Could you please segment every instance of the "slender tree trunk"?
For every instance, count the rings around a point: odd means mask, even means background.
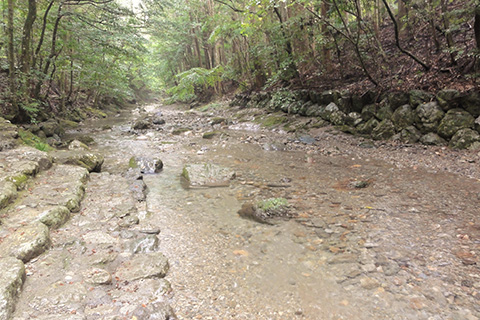
[[[18,117],[19,113],[19,109],[17,103],[16,95],[15,62],[14,36],[14,28],[13,24],[14,12],[14,3],[13,5],[14,0],[8,0],[7,27],[8,47],[7,51],[8,55],[9,73],[9,83],[10,93],[14,116]]]
[[[28,11],[23,30],[22,44],[22,48],[20,61],[21,65],[21,71],[26,74],[30,73],[30,69],[32,60],[31,50],[32,30],[34,21],[36,20],[37,12],[36,0],[28,0]]]
[[[330,74],[333,70],[331,55],[331,51],[329,47],[328,48],[328,43],[324,43],[321,50],[322,54],[322,61],[325,67],[326,67],[326,72]],[[329,18],[327,17],[330,5],[327,1],[322,1],[321,8],[321,14],[324,19],[325,19]],[[327,37],[328,30],[328,26],[326,23],[322,23],[321,26],[321,32],[324,37]]]
[[[35,68],[36,66],[37,57],[38,57],[40,51],[43,44],[46,29],[47,23],[47,19],[49,12],[54,4],[55,0],[51,0],[44,14],[43,19],[42,29],[39,41],[36,48],[33,58],[32,66]],[[37,69],[41,69],[40,67]]]
[[[398,31],[399,37],[403,37],[406,26],[406,22],[404,22],[404,20],[406,16],[406,11],[405,0],[398,0],[397,22],[398,26]]]

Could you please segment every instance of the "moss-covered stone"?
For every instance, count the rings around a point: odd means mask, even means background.
[[[452,89],[445,89],[439,91],[436,96],[436,99],[439,105],[442,109],[445,112],[451,109],[457,108],[459,106],[460,94],[458,90]]]
[[[425,135],[424,135],[420,138],[420,142],[423,144],[428,145],[442,146],[447,144],[447,141],[435,133],[431,132]]]
[[[460,109],[453,109],[449,110],[441,121],[438,128],[438,133],[441,137],[446,138],[450,138],[458,131],[462,129],[469,128],[474,128],[475,118],[471,114],[464,110]]]
[[[416,114],[418,118],[417,123],[418,128],[424,133],[433,132],[437,132],[438,127],[445,114],[438,104],[439,103],[435,102],[430,102],[419,105],[416,110]]]
[[[420,131],[417,128],[413,126],[408,126],[392,137],[392,140],[401,141],[399,142],[408,143],[415,143],[419,141],[422,135]]]
[[[372,132],[372,138],[375,140],[385,140],[391,138],[395,133],[395,127],[392,121],[390,120],[384,120],[379,123],[379,124]]]
[[[410,105],[406,104],[399,107],[393,112],[392,117],[392,121],[394,124],[397,130],[401,131],[401,130],[410,126],[415,122],[415,114],[413,110]]]
[[[191,129],[189,128],[177,128],[172,131],[172,135],[180,135],[186,132],[191,131]]]
[[[409,93],[409,103],[412,107],[416,108],[420,104],[429,102],[433,100],[434,96],[431,94],[422,90],[411,90]]]
[[[27,175],[22,173],[18,173],[18,174],[7,177],[6,180],[13,183],[15,185],[17,189],[23,189],[25,186],[28,180],[29,179]]]
[[[473,144],[476,142],[480,142],[480,135],[477,131],[467,128],[466,129],[462,129],[456,132],[455,134],[450,141],[449,144],[450,147],[456,149],[464,149],[468,148]]]
[[[373,117],[372,118],[367,121],[367,122],[359,124],[356,128],[359,133],[364,134],[371,134],[373,131],[379,124],[378,120]]]

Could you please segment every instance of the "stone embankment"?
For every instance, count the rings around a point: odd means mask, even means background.
[[[141,202],[135,199],[131,189],[140,188],[138,175],[130,174],[134,182],[123,176],[100,172],[103,156],[89,152],[80,142],[72,142],[70,150],[56,151],[49,154],[27,146],[15,147],[16,128],[3,120],[1,124],[9,129],[2,131],[2,147],[0,151],[0,271],[0,320],[45,319],[175,319],[175,315],[163,297],[170,292],[170,285],[164,278],[169,268],[167,258],[158,251],[158,231],[144,224],[138,208],[142,206]]]
[[[436,95],[423,91],[415,90],[408,92],[394,92],[378,96],[372,92],[368,92],[360,96],[344,92],[334,91],[318,92],[303,90],[294,92],[288,91],[279,91],[272,93],[262,92],[250,95],[239,95],[232,101],[232,105],[266,108],[272,110],[320,118],[325,125],[330,124],[337,126],[344,132],[366,136],[378,140],[395,140],[404,143],[413,143],[420,142],[426,145],[448,145],[453,148],[460,149],[480,149],[480,95],[476,92],[462,94],[456,90],[447,89],[439,91]]]

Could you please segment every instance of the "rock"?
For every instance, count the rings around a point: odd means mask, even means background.
[[[213,138],[221,135],[223,133],[219,131],[212,131],[210,132],[205,132],[202,136],[203,139],[213,139]]]
[[[89,150],[89,147],[85,144],[82,142],[78,140],[74,140],[69,144],[68,149],[71,150]]]
[[[139,224],[139,218],[136,216],[128,215],[123,217],[122,217],[118,223],[118,225],[122,228],[126,228]]]
[[[66,164],[78,166],[85,168],[90,172],[100,172],[104,161],[104,156],[100,154],[90,152],[86,150],[78,149],[74,150],[57,150],[50,153],[53,158],[55,163],[62,164]]]
[[[262,145],[262,149],[266,151],[285,151],[286,149],[286,147],[284,143],[278,142],[273,142],[269,143],[266,143]]]
[[[158,173],[162,171],[163,167],[163,162],[162,160],[158,158],[140,157],[132,157],[129,161],[129,167],[135,169],[139,169],[141,174],[149,174]]]
[[[46,210],[41,213],[37,219],[41,222],[47,226],[52,228],[56,228],[62,225],[69,219],[70,215],[70,211],[67,207],[63,206],[56,206],[54,207]]]
[[[392,92],[388,94],[387,99],[389,104],[393,111],[394,110],[395,110],[401,106],[403,106],[409,103],[409,97],[408,93],[401,91],[403,92]]]
[[[377,112],[379,107],[375,104],[371,104],[363,107],[361,114],[361,118],[365,121],[367,121],[375,117],[375,115]]]
[[[375,140],[385,140],[391,138],[395,133],[395,127],[391,120],[383,120],[372,132],[372,138]]]
[[[403,143],[409,143],[409,144],[418,142],[422,136],[421,132],[415,127],[413,126],[408,126],[407,128],[403,129],[403,130],[392,137],[392,140],[399,141]]]
[[[442,110],[446,112],[451,109],[457,108],[459,105],[460,95],[459,91],[452,89],[443,89],[438,92],[436,96],[437,101]]]
[[[132,313],[132,319],[141,320],[176,320],[177,318],[171,307],[167,304],[163,302],[155,302],[145,306],[145,305],[138,306]]]
[[[1,117],[0,118],[0,151],[13,148],[16,144],[15,140],[18,136],[18,128],[9,121]]]
[[[467,111],[469,113],[475,118],[480,116],[480,94],[477,92],[470,92],[461,98],[460,101],[461,107]]]
[[[450,109],[441,121],[438,128],[438,133],[441,137],[446,138],[450,138],[458,131],[462,129],[469,128],[474,128],[475,118],[471,114],[464,110],[460,109]]]
[[[8,236],[0,245],[0,255],[3,256],[9,255],[25,262],[27,262],[44,252],[50,246],[50,236],[48,227],[39,222],[34,222],[29,225],[19,228],[13,233]]]
[[[157,112],[157,113],[153,115],[152,119],[152,123],[156,125],[162,125],[166,123],[164,119],[163,118],[163,114],[161,112]]]
[[[417,107],[416,111],[418,119],[417,124],[422,133],[437,132],[438,127],[445,114],[438,104],[437,102],[428,102],[430,103],[421,104]]]
[[[138,120],[134,123],[133,128],[135,130],[142,130],[151,129],[152,127],[152,123],[149,121],[145,119],[140,119],[142,120]]]
[[[266,224],[272,224],[268,221],[275,218],[283,218],[292,216],[290,212],[290,207],[287,200],[283,198],[271,198],[266,200],[260,201],[254,204],[249,202],[250,203],[244,203],[241,208],[238,212],[239,216],[243,218]]]
[[[0,181],[0,209],[4,208],[12,201],[17,197],[17,187],[13,182],[7,181]]]
[[[336,264],[353,263],[357,261],[358,260],[358,256],[354,254],[350,253],[342,253],[344,254],[339,254],[331,258],[327,261],[330,264]]]
[[[362,122],[362,118],[360,113],[356,112],[350,112],[345,118],[345,123],[350,126],[356,126]]]
[[[415,121],[415,114],[413,110],[410,105],[406,104],[399,107],[393,112],[392,117],[392,121],[397,129],[399,131],[412,125]]]
[[[156,278],[161,278],[165,277],[169,269],[169,265],[166,257],[162,253],[158,252],[152,253],[142,253],[134,255],[131,259],[123,263],[117,270],[114,274],[122,281],[132,281],[141,279]]]
[[[334,113],[340,112],[340,110],[337,105],[333,102],[331,102],[323,109],[321,115],[320,113],[321,118],[327,121],[331,121],[330,116],[331,118],[332,113],[336,112]]]
[[[377,288],[381,285],[380,284],[376,279],[368,277],[365,276],[360,279],[360,283],[361,287],[368,290],[372,290]]]
[[[132,243],[132,252],[135,253],[146,253],[155,252],[158,250],[159,244],[159,240],[157,236],[153,234],[150,234],[136,240]]]
[[[430,102],[434,97],[433,95],[427,92],[420,90],[411,90],[409,93],[409,104],[415,108],[419,105],[425,103]]]
[[[107,271],[103,269],[97,268],[93,268],[88,270],[83,273],[83,277],[84,281],[90,284],[99,285],[106,285],[111,283],[112,282],[112,278],[111,274]]]
[[[425,135],[424,135],[420,138],[420,142],[423,144],[428,145],[433,145],[440,146],[447,145],[447,141],[442,138],[436,134],[432,132]]]
[[[132,195],[136,201],[145,201],[146,197],[148,191],[147,186],[143,180],[144,179],[140,179],[136,180],[130,181],[129,185],[129,189],[132,193]]]
[[[309,117],[319,117],[322,112],[323,112],[324,107],[322,107],[317,104],[314,104],[310,106],[305,110],[305,115]]]
[[[372,118],[367,121],[366,123],[362,123],[357,126],[357,129],[359,133],[364,134],[371,134],[373,131],[379,124],[378,120],[372,117]]]
[[[210,163],[206,163],[204,164],[188,164],[184,166],[181,176],[185,182],[187,182],[189,187],[211,187],[228,186],[231,180],[235,178],[236,174],[233,170],[226,168]]]
[[[53,134],[56,134],[60,136],[64,133],[62,129],[60,127],[58,122],[54,119],[50,119],[49,121],[43,122],[39,124],[40,129],[45,133],[46,137],[51,137],[55,135]]]
[[[341,125],[345,123],[346,119],[346,115],[344,112],[340,111],[334,111],[330,114],[329,119],[329,121],[334,125]]]
[[[475,120],[474,124],[475,128],[477,131],[478,132],[480,133],[480,116]]]
[[[465,149],[469,147],[474,143],[476,142],[480,142],[480,134],[476,131],[466,128],[468,129],[462,129],[456,132],[454,136],[452,138],[449,143],[449,146],[456,149]]]
[[[392,117],[393,112],[392,110],[386,101],[382,101],[377,109],[375,113],[375,117],[381,121],[386,120],[390,120]]]
[[[90,231],[83,235],[82,237],[85,242],[97,245],[102,244],[112,245],[117,244],[118,240],[118,239],[110,235],[109,234],[99,230],[95,230],[97,231]]]
[[[23,262],[13,257],[0,258],[0,320],[6,320],[11,319],[11,316],[14,310],[16,301],[21,291],[22,286],[25,279],[25,268]]]
[[[309,135],[302,135],[297,138],[299,142],[300,142],[307,145],[312,145],[316,143],[317,142],[315,138]]]

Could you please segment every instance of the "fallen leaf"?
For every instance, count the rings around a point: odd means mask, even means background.
[[[241,256],[247,256],[250,254],[247,251],[243,250],[235,250],[232,252],[236,255]]]

